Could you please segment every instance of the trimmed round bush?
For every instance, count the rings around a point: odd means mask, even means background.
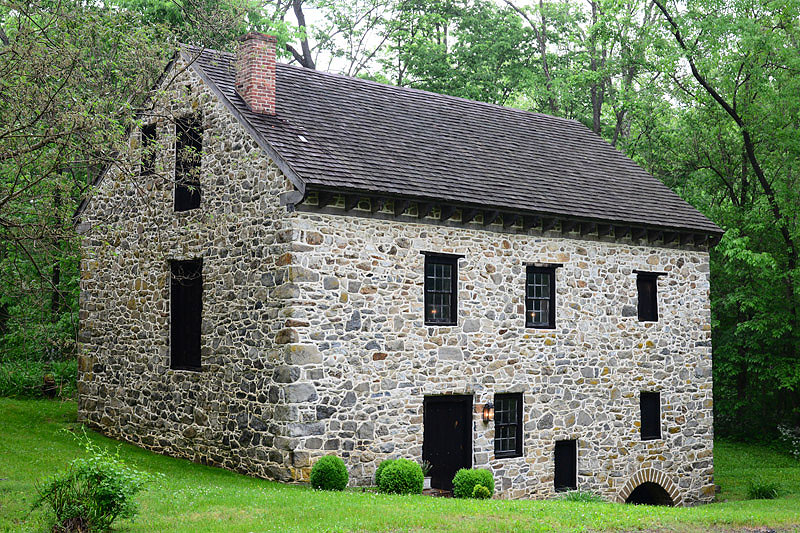
[[[494,481],[492,473],[488,470],[484,469],[459,469],[453,479],[453,493],[456,498],[468,498],[473,497],[473,492],[476,485],[481,485],[489,491],[489,498],[494,492]]]
[[[472,498],[477,499],[488,499],[492,497],[492,492],[486,487],[480,484],[476,484],[473,489],[472,494]]]
[[[384,493],[395,494],[421,494],[424,482],[424,476],[420,465],[416,462],[401,458],[393,461],[382,469],[379,479],[379,490]]]
[[[375,485],[380,487],[380,480],[383,470],[390,464],[394,462],[394,459],[388,459],[381,462],[377,468],[375,474]]]
[[[342,490],[346,488],[349,477],[347,469],[342,459],[334,455],[329,455],[321,458],[313,465],[310,476],[310,481],[313,488],[324,490]]]

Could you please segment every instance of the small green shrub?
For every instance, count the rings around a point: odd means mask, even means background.
[[[385,466],[381,473],[379,487],[380,491],[384,493],[395,494],[421,494],[424,482],[424,476],[420,465],[416,462],[401,458],[393,461],[389,464]]]
[[[152,477],[127,465],[119,457],[118,450],[113,453],[94,444],[84,434],[82,438],[77,438],[89,454],[89,458],[73,460],[65,471],[49,478],[37,486],[38,498],[33,505],[33,509],[47,504],[53,511],[56,518],[52,531],[107,531],[117,518],[132,518],[139,511],[135,497]]]
[[[473,489],[472,494],[472,498],[477,499],[488,499],[492,497],[492,492],[485,486],[480,484],[476,484]]]
[[[454,488],[453,493],[456,498],[467,498],[472,497],[475,485],[482,485],[488,489],[491,496],[494,492],[494,481],[492,473],[488,470],[484,469],[460,469],[453,478],[453,484]]]
[[[316,489],[341,491],[345,489],[348,483],[349,477],[347,469],[342,459],[334,455],[329,455],[321,458],[317,461],[312,468],[310,476],[311,485]]]
[[[604,502],[603,498],[599,495],[591,491],[584,491],[579,489],[579,490],[568,491],[559,498],[565,501],[575,502],[594,503]]]
[[[759,477],[757,477],[750,480],[748,484],[747,491],[748,499],[774,499],[778,497],[779,493],[779,484]]]
[[[381,462],[377,468],[375,474],[375,485],[380,487],[380,480],[383,470],[390,464],[395,461],[392,459],[388,459]]]

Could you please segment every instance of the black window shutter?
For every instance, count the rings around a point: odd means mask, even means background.
[[[555,442],[555,465],[554,486],[557,491],[574,490],[577,488],[577,441],[573,440],[564,440]]]
[[[174,205],[175,211],[186,211],[200,207],[201,192],[200,187],[200,173],[202,158],[202,141],[203,133],[200,115],[190,115],[177,119],[176,124],[176,149]]]
[[[661,422],[660,393],[656,392],[640,392],[641,433],[641,440],[655,440],[661,438]]]
[[[171,265],[171,334],[170,338],[171,356],[170,366],[174,369],[197,370],[201,369],[201,356],[202,288],[202,259],[184,261],[173,261]]]
[[[638,308],[638,317],[639,321],[658,321],[657,296],[657,276],[640,273],[637,276]]]

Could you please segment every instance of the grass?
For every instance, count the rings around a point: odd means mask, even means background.
[[[158,455],[124,444],[120,445],[121,456],[140,469],[165,475],[140,496],[141,514],[133,521],[120,522],[117,530],[129,532],[178,531],[241,532],[276,531],[420,531],[576,531],[597,530],[730,531],[748,527],[767,526],[785,530],[800,529],[800,461],[757,446],[717,442],[715,458],[718,482],[723,488],[720,498],[730,501],[692,508],[664,508],[561,501],[473,501],[410,496],[390,496],[358,491],[328,493],[251,478],[226,471]],[[77,427],[75,403],[40,400],[0,400],[0,531],[43,531],[47,517],[40,511],[29,513],[37,480],[60,469],[82,452],[70,435],[58,430]],[[749,480],[756,475],[779,482],[783,491],[777,500],[745,500]],[[94,442],[111,446],[116,442],[92,433]]]

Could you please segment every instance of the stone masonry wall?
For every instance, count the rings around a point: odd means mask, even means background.
[[[579,486],[616,500],[635,481],[654,478],[678,494],[681,504],[708,501],[713,497],[711,364],[708,253],[594,240],[490,231],[475,223],[468,228],[395,220],[307,212],[287,213],[277,200],[287,181],[207,87],[188,69],[158,98],[158,137],[161,148],[155,177],[112,168],[82,215],[81,352],[79,363],[80,419],[108,434],[160,452],[278,480],[306,481],[314,459],[332,451],[346,458],[353,485],[369,485],[379,460],[395,456],[421,460],[423,400],[426,395],[474,394],[473,463],[494,470],[500,498],[552,497],[554,441],[567,438],[579,440]],[[202,373],[169,369],[169,260],[203,258]],[[170,118],[201,110],[204,128],[200,210],[173,213],[174,123]],[[464,254],[459,263],[459,310],[457,326],[428,327],[423,324],[423,250]],[[500,460],[493,457],[493,424],[483,425],[476,410],[501,392],[523,392],[524,456]],[[526,262],[564,263],[557,271],[557,328],[550,331],[523,328],[523,288]],[[659,323],[637,322],[635,269],[668,272],[659,279]],[[663,440],[642,442],[639,438],[639,391],[661,391]],[[139,142],[135,134],[130,144],[134,154]]]
[[[298,382],[312,383],[319,402],[297,404],[293,447],[314,457],[334,449],[345,456],[354,483],[369,484],[379,460],[401,456],[421,460],[423,400],[426,395],[474,394],[473,465],[493,470],[501,498],[553,497],[553,453],[555,440],[578,439],[578,486],[616,500],[630,478],[645,469],[666,474],[661,486],[676,489],[685,505],[713,498],[713,436],[708,253],[704,252],[565,238],[559,236],[532,236],[462,228],[308,212],[296,215],[294,238],[306,248],[292,255],[291,264],[311,274],[292,285],[297,297],[288,302],[298,326],[291,329],[301,345],[320,350],[321,362],[294,367]],[[459,263],[458,326],[430,327],[423,323],[423,251],[464,254]],[[493,451],[494,424],[483,424],[479,412],[483,404],[504,392],[523,392],[524,456],[496,460]],[[554,331],[524,328],[525,263],[563,263],[556,271],[557,317]],[[667,272],[658,280],[660,321],[642,324],[637,318],[636,269]],[[661,391],[663,440],[640,441],[639,391]]]
[[[141,177],[121,163],[104,178],[80,219],[84,231],[80,305],[82,355],[79,361],[79,412],[82,419],[106,433],[156,451],[276,479],[290,479],[291,452],[283,443],[279,400],[284,391],[273,386],[276,337],[285,324],[285,308],[279,287],[289,270],[279,262],[292,246],[284,237],[278,194],[285,189],[284,178],[251,138],[195,74],[180,62],[172,72],[181,74],[159,96],[156,107],[159,153],[156,176]],[[169,323],[170,259],[203,258],[202,372],[170,370]],[[204,130],[201,175],[201,208],[176,214],[173,210],[175,117],[201,111]],[[138,135],[131,139],[132,158],[137,161]]]

